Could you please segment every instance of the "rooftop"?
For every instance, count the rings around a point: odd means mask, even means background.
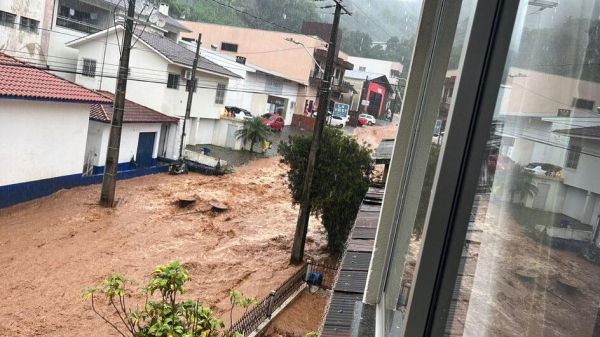
[[[179,119],[165,115],[152,109],[126,99],[125,102],[125,108],[123,116],[123,123],[175,123],[179,121]],[[100,122],[107,123],[111,123],[113,109],[112,104],[93,104],[90,108],[90,119]],[[103,96],[112,101],[114,101],[114,94],[106,91],[99,91]]]
[[[81,103],[111,103],[109,99],[93,91],[54,75],[31,64],[20,61],[12,57],[0,52],[0,98],[46,100],[51,101]]]
[[[555,130],[554,132],[566,135],[571,137],[584,138],[595,138],[600,139],[600,126],[594,126],[590,127],[574,128],[569,129],[565,129]]]

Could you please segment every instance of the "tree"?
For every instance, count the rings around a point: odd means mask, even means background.
[[[510,193],[510,202],[513,203],[515,195],[520,195],[522,201],[523,197],[529,196],[534,197],[539,191],[533,180],[534,174],[526,169],[523,165],[516,164],[505,170],[495,170],[494,182],[499,188],[499,192],[503,189],[509,193]]]
[[[344,252],[345,244],[366,191],[368,190],[372,168],[370,149],[364,145],[359,145],[355,139],[346,136],[340,131],[329,127],[324,129],[321,143],[318,150],[314,176],[310,194],[310,209],[312,214],[320,217],[327,232],[327,246],[331,255],[338,257]],[[304,136],[290,136],[289,141],[280,143],[278,147],[278,153],[282,155],[281,162],[288,165],[288,186],[292,194],[292,204],[299,204],[301,197],[305,174],[312,138]]]
[[[256,116],[251,119],[244,120],[243,127],[235,132],[236,139],[243,139],[244,147],[249,140],[251,144],[249,152],[253,152],[253,150],[255,143],[261,143],[266,140],[268,140],[268,134],[270,131],[269,127],[265,125],[260,116]]]
[[[199,301],[186,299],[181,301],[177,300],[178,295],[183,294],[184,290],[183,286],[189,279],[188,273],[178,261],[170,261],[167,265],[157,265],[148,284],[140,289],[145,299],[142,309],[127,309],[126,300],[132,297],[127,292],[127,286],[133,282],[119,274],[114,273],[102,281],[102,286],[83,288],[83,298],[91,300],[92,310],[123,337],[127,335],[134,337],[168,336],[179,337],[215,337],[219,336],[232,337],[244,337],[237,332],[231,333],[223,329],[224,325],[223,321],[214,317],[211,309],[207,307],[202,307]],[[127,332],[122,331],[119,327],[97,309],[94,301],[96,293],[102,293],[108,301],[107,305],[114,310],[114,316],[118,317]],[[241,299],[241,293],[235,291],[239,302],[249,305],[257,302],[255,299]],[[156,300],[151,299],[156,292],[160,295],[160,299]]]
[[[345,52],[350,55],[360,57],[369,57],[370,51],[372,44],[372,40],[369,34],[357,31],[345,31],[342,36],[341,46],[340,48]]]

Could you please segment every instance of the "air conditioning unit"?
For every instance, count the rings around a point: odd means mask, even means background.
[[[192,71],[190,70],[185,70],[184,69],[183,74],[184,79],[189,80],[193,79],[192,78]]]

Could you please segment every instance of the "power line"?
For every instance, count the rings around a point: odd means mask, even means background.
[[[542,94],[529,89],[523,86],[513,82],[510,83],[513,85],[520,87],[524,90],[525,90],[541,97],[545,98],[549,100],[560,104],[565,106],[569,107],[573,106],[571,104],[567,104],[554,99],[549,97]]]
[[[0,62],[0,66],[16,67],[21,68],[31,68],[43,71],[50,71],[80,75],[87,75],[87,73],[69,70],[43,69],[37,67],[32,65],[23,65],[11,63],[6,63]],[[265,91],[253,90],[243,90],[224,88],[226,89],[219,89],[221,90],[233,92],[252,93],[261,94],[277,94],[285,96],[298,97],[316,97],[316,95],[310,95],[286,93],[278,93]],[[144,79],[129,78],[128,80],[139,82],[155,84],[168,84],[168,81],[160,81]],[[216,90],[219,88],[212,86],[208,86],[196,85],[195,88],[202,89]],[[118,76],[105,75],[104,77],[116,79]],[[179,85],[183,87],[185,85]]]

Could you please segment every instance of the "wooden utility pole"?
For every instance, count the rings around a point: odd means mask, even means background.
[[[117,83],[113,108],[113,113],[105,166],[101,191],[100,205],[106,207],[112,207],[114,202],[119,154],[125,102],[131,44],[133,29],[133,20],[135,13],[135,6],[136,0],[128,0],[128,8],[124,32],[123,47],[121,54]]]
[[[193,61],[192,69],[191,78],[189,82],[187,82],[188,95],[186,108],[182,132],[179,153],[180,160],[183,156],[182,151],[183,151],[185,136],[186,125],[186,121],[190,118],[192,101],[194,92],[196,87],[195,76],[197,66],[199,58],[200,49],[202,33],[199,33],[197,42],[197,46],[194,60]]]
[[[336,4],[334,19],[331,32],[325,69],[319,92],[319,102],[317,110],[317,117],[310,150],[300,203],[300,209],[294,239],[291,256],[290,263],[295,264],[300,264],[303,259],[305,242],[306,238],[311,207],[310,200],[310,194],[317,154],[325,124],[330,99],[332,80],[334,68],[333,68],[336,51],[337,34],[338,30],[340,17],[342,9],[348,14],[350,14],[341,4],[341,0],[334,0]]]

